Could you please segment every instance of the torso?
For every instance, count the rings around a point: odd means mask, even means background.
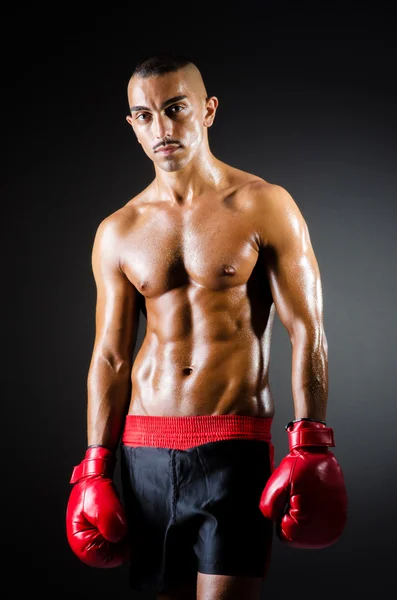
[[[121,266],[125,274],[145,299],[147,322],[145,337],[134,361],[131,374],[132,389],[128,414],[174,416],[227,414],[241,414],[255,416],[273,416],[274,410],[269,381],[269,366],[271,335],[274,316],[274,305],[266,274],[265,261],[255,231],[255,217],[249,197],[249,183],[260,178],[233,169],[227,187],[198,198],[190,207],[176,207],[157,199],[149,192],[143,193],[124,207]]]

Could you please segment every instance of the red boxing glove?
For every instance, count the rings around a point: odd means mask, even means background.
[[[259,507],[264,516],[275,522],[277,535],[282,542],[293,547],[307,549],[320,549],[334,544],[341,535],[347,521],[347,495],[342,471],[333,453],[327,448],[335,446],[333,432],[324,422],[307,419],[299,419],[285,426],[289,437],[290,453],[285,457],[271,475],[262,493]]]
[[[67,537],[70,547],[80,560],[91,567],[104,568],[118,567],[128,560],[129,552],[127,537],[127,523],[125,513],[118,494],[112,479],[114,470],[115,460],[114,454],[106,448],[101,446],[92,446],[87,449],[84,460],[74,468],[70,482],[75,484],[71,492],[66,511],[66,527]]]

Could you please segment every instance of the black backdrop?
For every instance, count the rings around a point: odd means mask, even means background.
[[[124,568],[108,571],[90,569],[78,561],[65,542],[64,521],[71,470],[85,453],[86,378],[93,344],[95,291],[90,262],[93,237],[99,221],[145,187],[153,176],[153,169],[126,123],[126,84],[133,66],[150,52],[166,48],[180,50],[191,56],[202,70],[209,91],[221,101],[209,141],[218,158],[283,186],[293,195],[306,219],[322,274],[325,327],[329,345],[329,395],[327,421],[337,436],[335,453],[344,470],[349,494],[349,520],[344,535],[335,546],[316,552],[290,550],[275,541],[272,564],[262,597],[332,598],[339,592],[364,599],[393,590],[395,556],[396,514],[395,374],[396,306],[396,71],[395,20],[378,2],[366,9],[322,2],[317,7],[302,3],[262,2],[259,7],[247,2],[230,6],[173,4],[158,6],[124,2],[112,8],[86,4],[4,7],[2,22],[2,247],[3,352],[2,387],[3,525],[2,529],[3,581],[11,585],[10,597],[31,591],[84,598],[132,598]],[[277,318],[272,341],[271,382],[277,405],[272,433],[278,462],[288,446],[283,426],[292,416],[290,342]],[[146,323],[141,318],[138,346]]]

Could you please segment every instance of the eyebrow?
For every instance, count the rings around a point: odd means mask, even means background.
[[[178,95],[180,96],[175,96],[163,102],[160,107],[161,111],[163,109],[170,104],[181,101],[182,100],[187,98],[187,96],[185,95]],[[141,105],[130,106],[130,112],[145,110],[149,111],[152,110],[148,107]]]

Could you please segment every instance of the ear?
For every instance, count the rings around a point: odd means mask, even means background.
[[[218,105],[219,103],[218,98],[214,96],[212,96],[206,99],[206,110],[203,124],[204,124],[205,127],[210,127],[213,123]]]
[[[127,115],[126,118],[126,120],[131,127],[133,128],[133,120],[131,116],[129,115]],[[137,136],[136,136],[137,138],[138,143],[141,143]],[[136,135],[134,128],[133,130],[135,134]]]

